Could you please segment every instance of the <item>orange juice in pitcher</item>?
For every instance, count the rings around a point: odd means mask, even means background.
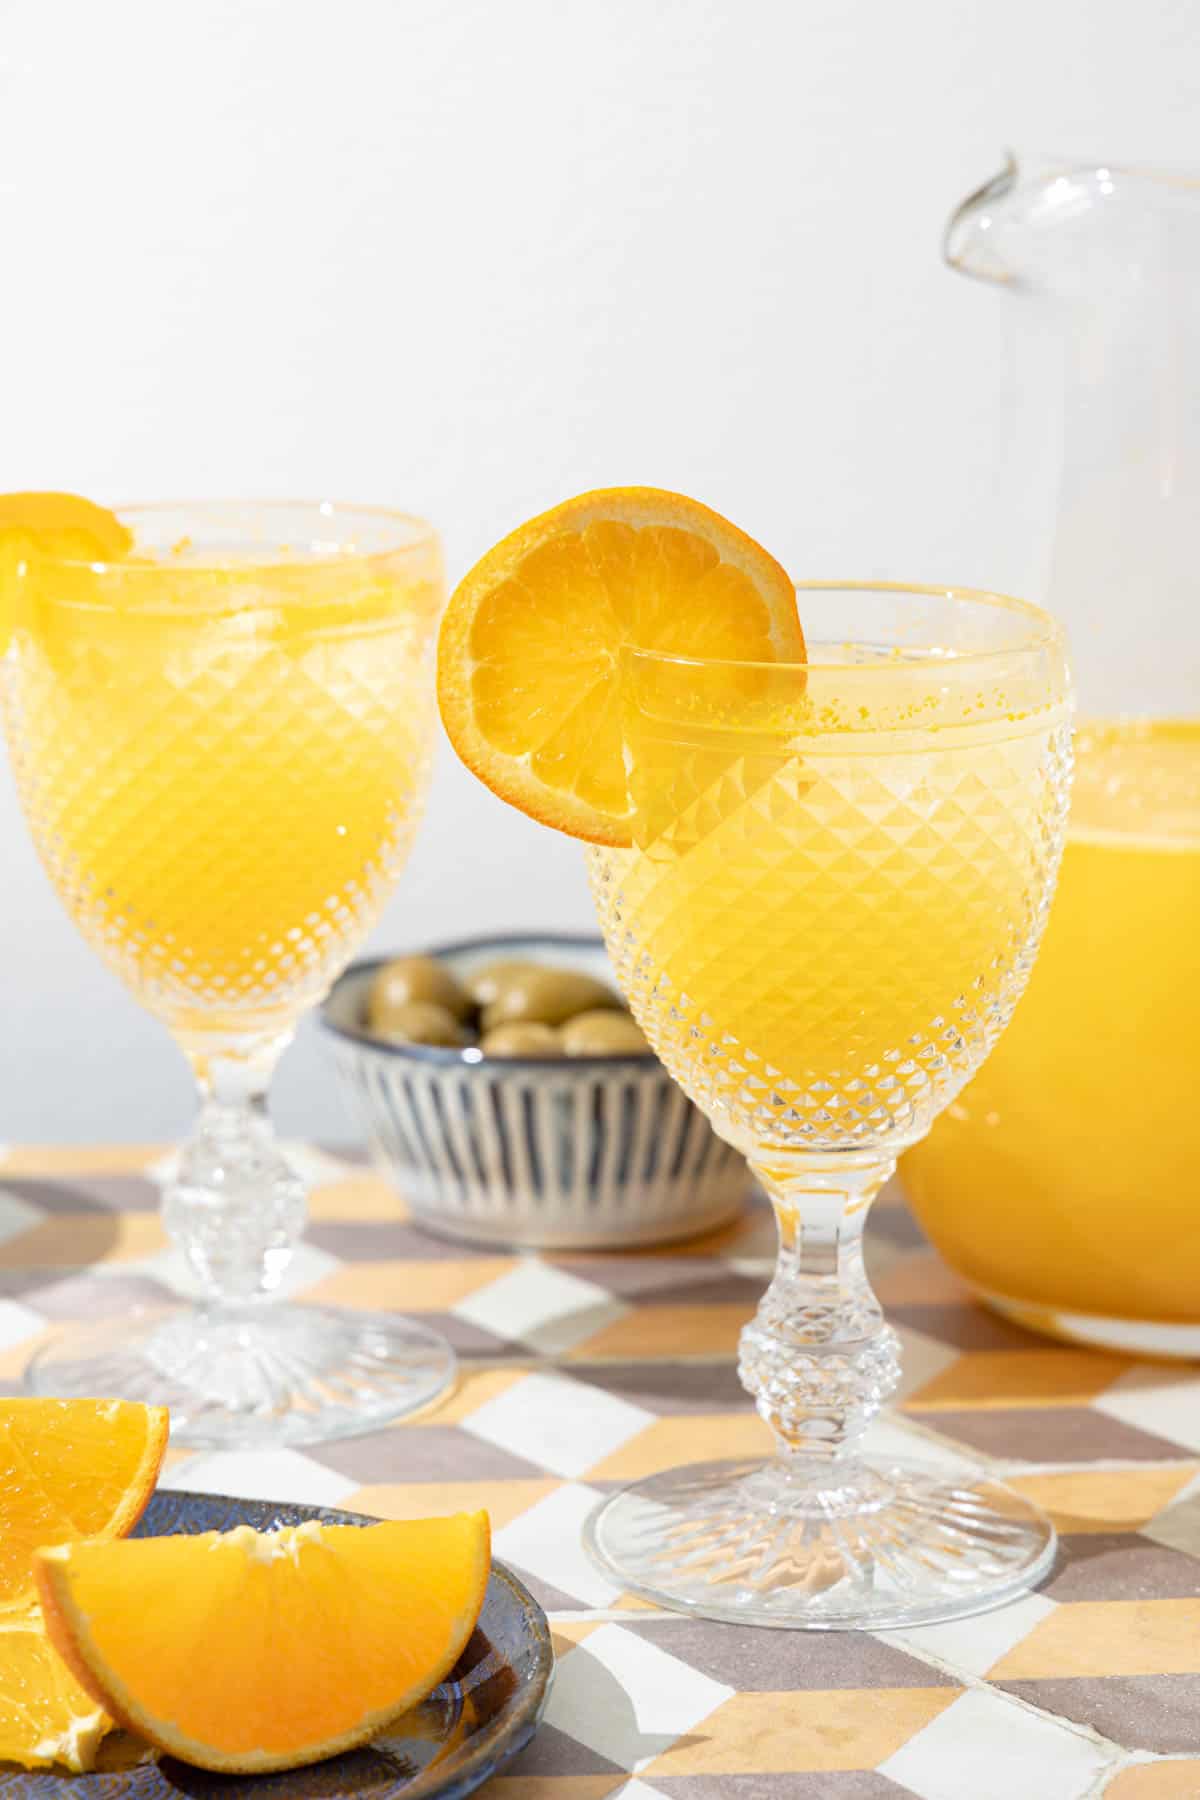
[[[1063,470],[1049,604],[1066,619],[1075,654],[1080,708],[1072,814],[1056,899],[1030,986],[995,1054],[901,1166],[912,1206],[937,1247],[983,1298],[1023,1323],[1082,1341],[1162,1355],[1200,1356],[1200,581],[1200,181],[1109,167],[1012,167],[958,210],[947,237],[949,261],[969,274],[1010,283],[1015,303],[1049,308],[1064,334],[1066,403]]]

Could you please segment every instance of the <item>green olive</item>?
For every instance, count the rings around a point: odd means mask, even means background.
[[[538,969],[539,965],[527,960],[515,959],[502,959],[486,964],[467,980],[466,986],[472,1001],[477,1007],[484,1008],[489,1007],[511,986]]]
[[[471,1042],[470,1034],[446,1007],[427,1001],[412,1001],[406,1004],[393,1006],[388,1013],[386,1026],[372,1026],[378,1035],[395,1042],[459,1048]]]
[[[573,1017],[562,1028],[562,1039],[567,1056],[628,1055],[644,1053],[650,1048],[640,1028],[628,1013],[606,1010],[590,1010]]]
[[[622,1006],[619,996],[600,981],[580,972],[560,968],[534,967],[510,983],[483,1009],[482,1026],[484,1033],[503,1023],[533,1021],[557,1026],[577,1014]]]
[[[432,1004],[443,1009],[457,1020],[465,1019],[473,1007],[470,997],[446,966],[433,957],[414,955],[393,959],[382,966],[375,975],[368,998],[367,1021],[370,1029],[389,1034],[395,1029],[393,1022],[397,1009],[403,1009],[414,1003]]]
[[[481,1041],[480,1048],[487,1057],[562,1057],[565,1053],[562,1036],[550,1026],[534,1021],[518,1021],[501,1025],[485,1035]]]

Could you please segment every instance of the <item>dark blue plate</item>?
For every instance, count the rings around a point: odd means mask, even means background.
[[[493,1564],[479,1625],[451,1676],[393,1729],[368,1746],[308,1767],[260,1777],[218,1775],[169,1760],[75,1776],[63,1772],[33,1773],[0,1764],[0,1794],[10,1800],[61,1800],[67,1794],[90,1800],[344,1800],[462,1800],[520,1750],[534,1734],[545,1703],[553,1665],[549,1628],[543,1611],[521,1583],[504,1566]],[[307,1506],[163,1490],[152,1499],[135,1535],[193,1534],[248,1524],[260,1530],[317,1520],[332,1524],[368,1524],[363,1515]],[[107,1741],[108,1756],[118,1758],[131,1740]]]

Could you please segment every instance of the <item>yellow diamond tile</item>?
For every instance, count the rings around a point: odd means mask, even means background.
[[[646,1782],[667,1776],[760,1774],[871,1769],[898,1750],[963,1692],[955,1687],[915,1688],[737,1693],[643,1771]]]
[[[167,1242],[157,1213],[103,1212],[52,1215],[36,1226],[0,1245],[0,1267],[75,1267],[89,1264],[127,1261],[155,1255],[166,1248]]]
[[[397,1192],[381,1179],[368,1175],[330,1183],[314,1188],[308,1196],[309,1216],[315,1223],[400,1223],[409,1216],[408,1206]]]
[[[989,1681],[1012,1681],[1075,1677],[1133,1676],[1200,1672],[1200,1599],[1179,1598],[1138,1601],[1069,1603],[1058,1606],[988,1671]]]
[[[519,1266],[514,1258],[485,1258],[454,1260],[392,1260],[346,1265],[305,1291],[305,1300],[400,1312],[442,1312]]]
[[[670,1358],[682,1355],[703,1355],[736,1356],[740,1332],[753,1313],[753,1304],[645,1305],[614,1321],[573,1348],[572,1355],[577,1358]]]
[[[774,1445],[769,1429],[754,1412],[746,1412],[662,1417],[587,1472],[586,1480],[631,1480],[682,1464],[722,1458],[768,1456]]]
[[[1060,1533],[1135,1532],[1157,1515],[1200,1470],[1200,1463],[1192,1462],[1163,1468],[1149,1467],[1118,1470],[1086,1469],[1012,1477],[1009,1483],[1049,1513]]]
[[[13,1383],[20,1381],[33,1354],[43,1346],[59,1336],[60,1331],[52,1326],[35,1333],[13,1345],[0,1349],[0,1380]]]
[[[420,1415],[415,1422],[420,1425],[436,1425],[457,1424],[483,1405],[526,1378],[529,1370],[517,1368],[495,1369],[465,1369],[460,1365],[459,1377],[453,1390],[432,1409]],[[403,1427],[409,1422],[402,1420],[399,1425]]]
[[[594,1632],[599,1629],[603,1621],[599,1619],[562,1620],[557,1618],[553,1625],[551,1636],[556,1658],[560,1659],[583,1642]]]
[[[1197,1800],[1200,1795],[1200,1759],[1186,1758],[1133,1767],[1120,1772],[1104,1790],[1104,1800]]]
[[[1008,1408],[1087,1405],[1134,1365],[1133,1359],[1094,1352],[1048,1347],[1044,1350],[980,1351],[961,1354],[951,1366],[913,1393],[905,1404],[912,1409]]]
[[[41,1145],[7,1145],[0,1154],[0,1182],[7,1176],[24,1176],[35,1177],[80,1174],[102,1175],[139,1172],[162,1157],[168,1148],[164,1144],[143,1145],[39,1146]]]
[[[389,1520],[412,1520],[462,1512],[487,1511],[496,1532],[557,1489],[560,1484],[553,1478],[546,1479],[372,1484],[359,1489],[338,1503],[346,1509]]]

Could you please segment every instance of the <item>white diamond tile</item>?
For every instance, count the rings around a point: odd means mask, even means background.
[[[0,1243],[5,1243],[23,1234],[44,1221],[47,1215],[43,1210],[0,1186]]]
[[[595,1631],[558,1666],[546,1716],[555,1727],[621,1767],[635,1772],[671,1747],[680,1736],[690,1732],[734,1694],[733,1689],[712,1679],[664,1650],[611,1622]]]
[[[1165,1438],[1187,1450],[1200,1451],[1200,1379],[1192,1372],[1170,1372],[1160,1366],[1148,1365],[1132,1370],[1121,1376],[1091,1403],[1094,1409],[1144,1432]]]
[[[567,1483],[502,1528],[495,1537],[495,1551],[502,1559],[591,1608],[610,1607],[624,1589],[601,1574],[586,1553],[581,1540],[582,1525],[601,1497],[598,1491],[581,1484]]]
[[[630,1307],[596,1284],[528,1258],[515,1269],[473,1293],[453,1308],[454,1315],[503,1339],[518,1341],[548,1356],[569,1350],[630,1311]]]
[[[17,1301],[9,1299],[0,1299],[0,1349],[8,1349],[44,1330],[47,1322],[44,1317]]]
[[[864,1440],[865,1453],[877,1461],[900,1460],[922,1463],[939,1472],[957,1475],[978,1471],[982,1459],[963,1452],[952,1445],[936,1441],[909,1427],[899,1416],[885,1412],[872,1424]]]
[[[911,1394],[941,1374],[961,1357],[961,1352],[918,1331],[900,1326],[895,1326],[901,1345],[901,1380],[890,1404],[898,1407]]]
[[[1082,1800],[1093,1792],[1101,1772],[1111,1764],[1117,1752],[991,1691],[973,1690],[961,1696],[880,1765],[878,1771],[921,1800],[1050,1800]]]
[[[1177,1549],[1200,1559],[1200,1476],[1196,1476],[1177,1494],[1171,1504],[1159,1512],[1142,1530],[1141,1535],[1165,1547]]]
[[[1056,1610],[1056,1603],[1038,1594],[1031,1593],[992,1611],[940,1624],[876,1634],[882,1641],[923,1656],[929,1656],[950,1667],[956,1673],[967,1673],[981,1677],[1052,1612]]]
[[[490,1400],[461,1421],[462,1428],[484,1440],[567,1479],[575,1478],[610,1455],[654,1421],[652,1413],[616,1396],[558,1374],[533,1373]]]
[[[168,1468],[159,1486],[260,1500],[299,1502],[322,1506],[337,1506],[361,1484],[321,1465],[292,1448],[264,1451],[204,1453]]]

